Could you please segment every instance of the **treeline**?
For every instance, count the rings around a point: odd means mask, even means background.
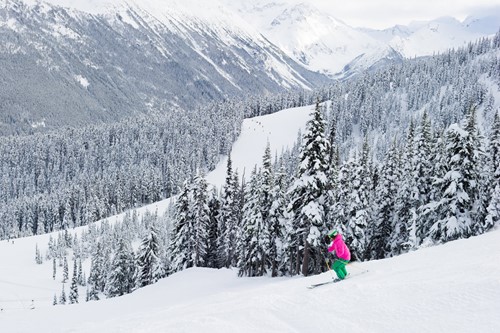
[[[136,118],[110,125],[91,126],[80,129],[71,128],[49,133],[15,137],[0,137],[0,239],[39,234],[85,225],[118,213],[172,196],[178,192],[184,180],[195,174],[197,169],[208,171],[214,169],[221,155],[227,155],[239,134],[244,117],[276,111],[280,108],[300,106],[313,103],[319,92],[288,92],[278,97],[249,97],[246,101],[215,103],[192,111],[172,110],[166,114]]]

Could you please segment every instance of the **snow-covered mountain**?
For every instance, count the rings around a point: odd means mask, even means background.
[[[374,69],[388,63],[399,62],[404,57],[426,56],[452,48],[463,46],[482,37],[494,34],[500,26],[500,16],[493,14],[471,17],[462,22],[452,18],[442,18],[427,22],[415,22],[407,26],[397,26],[384,30],[377,30],[351,27],[339,19],[317,9],[311,2],[295,4],[281,1],[258,0],[242,3],[226,0],[226,4],[255,26],[272,42],[281,48],[291,57],[311,70],[321,72],[337,78],[345,78],[359,73],[367,69]]]
[[[456,48],[465,46],[469,42],[474,41],[482,37],[489,36],[497,32],[500,27],[500,15],[488,15],[490,16],[473,17],[469,17],[462,22],[452,17],[444,17],[429,21],[413,22],[407,26],[397,26],[383,30],[360,29],[379,41],[387,44],[407,58],[431,55],[435,53],[443,52],[451,48]]]
[[[208,101],[249,94],[263,94],[287,88],[311,88],[327,82],[326,76],[309,71],[294,61],[238,16],[216,4],[208,5],[202,1],[123,1],[119,0],[82,2],[66,0],[51,0],[47,3],[17,0],[0,0],[0,128],[5,133],[23,131],[39,126],[79,125],[91,122],[112,121],[137,114],[170,107],[190,108]]]
[[[251,94],[264,94],[290,88],[313,88],[328,82],[329,78],[344,78],[409,57],[427,55],[461,45],[494,32],[500,23],[499,15],[469,17],[463,24],[454,19],[444,18],[429,22],[419,22],[382,31],[356,29],[309,4],[292,4],[267,0],[245,1],[216,0],[212,1],[194,0],[185,1],[175,0],[46,0],[0,0],[0,134],[23,133],[66,125],[80,125],[92,122],[107,122],[172,107],[187,109],[209,101]]]
[[[367,34],[351,27],[340,20],[322,12],[310,4],[302,3],[295,5],[281,3],[257,1],[256,3],[248,3],[237,9],[245,18],[260,27],[263,34],[293,58],[303,64],[306,68],[331,75],[341,72],[348,63],[364,54],[365,61],[363,69],[368,68],[381,59],[388,57],[393,58],[399,56],[387,44],[381,43]]]

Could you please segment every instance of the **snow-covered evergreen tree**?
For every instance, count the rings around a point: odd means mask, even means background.
[[[114,256],[107,278],[105,293],[108,297],[113,297],[125,295],[133,291],[135,287],[135,270],[136,270],[133,250],[131,248],[130,244],[127,244],[125,240],[121,239],[118,242],[118,247]]]
[[[271,271],[271,275],[275,277],[286,272],[286,265],[284,265],[284,251],[285,221],[286,207],[287,205],[285,171],[282,166],[279,171],[275,175],[275,179],[274,186],[271,192],[272,203],[270,209],[268,219],[268,233],[269,241],[267,250],[268,264]]]
[[[194,225],[192,195],[191,184],[187,181],[186,181],[181,192],[178,197],[175,207],[175,214],[174,218],[171,243],[170,244],[169,253],[171,258],[170,269],[171,272],[176,272],[194,266],[194,244],[193,239],[196,232]]]
[[[73,268],[73,274],[70,289],[69,298],[68,296],[69,302],[70,304],[74,304],[80,302],[78,301],[79,297],[78,286],[77,264],[76,259],[75,257]]]
[[[220,210],[220,200],[215,186],[209,193],[208,201],[209,213],[209,228],[207,238],[208,245],[206,263],[207,267],[216,268],[218,267],[217,259],[218,251],[217,245],[218,235],[218,230]]]
[[[500,222],[500,117],[497,111],[494,117],[494,120],[490,136],[489,153],[489,176],[487,179],[492,186],[489,187],[490,191],[489,197],[490,199],[487,209],[487,215],[485,219],[483,228],[485,232]],[[482,185],[486,187],[487,183]]]
[[[419,191],[415,177],[416,173],[417,153],[414,149],[415,131],[414,133],[413,122],[411,122],[407,137],[406,142],[399,166],[400,179],[396,189],[393,226],[391,230],[390,245],[390,251],[389,255],[397,255],[405,252],[417,246],[415,234],[417,213],[418,205]]]
[[[362,152],[362,156],[360,160],[352,159],[348,162],[348,177],[347,181],[349,185],[346,201],[347,205],[345,209],[347,219],[344,232],[345,240],[351,250],[351,260],[362,260],[366,257],[367,237],[367,229],[371,220],[371,197],[372,189],[371,160],[369,157],[369,150],[366,140]]]
[[[209,254],[209,236],[211,219],[210,221],[210,213],[208,193],[208,185],[203,175],[199,174],[195,177],[192,190],[193,192],[193,201],[192,210],[194,233],[192,239],[194,243],[194,261],[193,265],[199,267],[207,267],[207,261]]]
[[[218,257],[219,267],[229,267],[237,264],[236,252],[236,248],[238,219],[239,212],[238,211],[238,202],[237,198],[239,189],[238,188],[238,183],[234,176],[235,172],[233,173],[231,157],[229,154],[228,158],[226,172],[226,179],[222,190],[221,199],[221,205],[219,218],[218,245]]]
[[[323,237],[328,229],[325,216],[327,199],[328,178],[327,174],[329,163],[330,144],[325,135],[325,125],[319,103],[318,101],[314,110],[306,126],[306,132],[304,136],[297,177],[290,189],[290,201],[289,210],[292,215],[292,228],[295,233],[294,237],[298,243],[294,251],[299,251],[294,256],[298,257],[297,268],[300,268],[303,275],[321,272],[324,268],[324,250]],[[299,273],[298,269],[295,274]]]
[[[367,257],[373,259],[380,259],[384,258],[391,253],[393,246],[391,243],[391,235],[394,229],[395,222],[394,218],[397,194],[400,179],[399,170],[399,162],[396,144],[395,141],[388,153],[386,158],[381,167],[380,178],[376,189],[377,197],[375,204],[374,225],[369,226],[372,231],[372,236],[369,240]]]
[[[245,204],[243,208],[243,216],[238,239],[237,247],[239,260],[238,264],[239,270],[239,275],[254,276],[261,276],[266,273],[265,251],[266,249],[265,244],[266,238],[264,234],[264,222],[262,214],[261,197],[262,199],[262,176],[255,167],[252,172],[250,182],[246,185],[245,200]]]
[[[143,287],[155,283],[161,278],[164,277],[164,268],[162,265],[162,261],[159,255],[160,253],[160,243],[158,237],[158,232],[155,225],[151,224],[149,232],[142,241],[137,256],[137,287]]]
[[[69,277],[69,270],[68,266],[67,257],[65,256],[63,260],[63,278],[62,282],[65,283],[66,283]]]
[[[66,304],[67,299],[65,291],[64,282],[62,285],[62,289],[59,301],[59,304]]]
[[[99,294],[104,290],[105,286],[105,272],[104,267],[102,246],[100,242],[97,242],[95,251],[92,255],[91,260],[91,265],[90,272],[88,280],[89,289],[88,298],[90,300],[99,300]]]
[[[440,190],[438,200],[430,203],[425,208],[436,211],[437,220],[431,228],[429,236],[435,241],[448,241],[473,235],[475,227],[475,207],[478,196],[478,172],[479,166],[478,157],[481,148],[478,144],[475,121],[475,113],[471,112],[468,119],[465,130],[454,124],[448,128],[446,136],[446,147],[448,170],[443,178],[437,179],[436,184]]]

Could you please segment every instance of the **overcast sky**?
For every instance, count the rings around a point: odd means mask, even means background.
[[[345,21],[348,25],[376,28],[386,28],[398,24],[407,24],[413,20],[425,20],[432,19],[443,16],[452,16],[462,20],[469,15],[483,12],[490,13],[495,12],[497,16],[500,16],[500,0],[283,0],[290,2],[309,2],[317,7],[326,11],[331,15],[337,18]],[[492,7],[496,7],[493,12]]]

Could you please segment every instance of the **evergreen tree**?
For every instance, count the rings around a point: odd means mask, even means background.
[[[219,267],[224,267],[228,268],[236,264],[237,259],[235,254],[236,250],[236,234],[238,223],[238,202],[237,198],[238,192],[238,184],[232,169],[232,163],[230,155],[228,156],[226,178],[221,197],[221,204],[219,220],[218,244],[219,256],[218,254]]]
[[[497,111],[495,114],[489,142],[489,160],[490,164],[488,170],[489,174],[486,178],[486,182],[482,184],[483,188],[483,193],[489,188],[491,192],[488,194],[489,202],[487,209],[487,215],[484,221],[483,230],[486,231],[494,227],[500,220],[500,118]],[[496,35],[500,37],[500,34]],[[487,186],[491,184],[494,185]]]
[[[209,225],[208,236],[207,263],[207,267],[216,268],[218,267],[217,260],[218,249],[217,246],[218,233],[218,229],[220,210],[220,201],[215,187],[209,193],[208,205],[209,209]]]
[[[63,278],[62,282],[65,283],[67,282],[69,275],[68,269],[69,270],[67,261],[67,257],[65,256],[63,260]]]
[[[96,250],[92,255],[90,272],[88,281],[89,287],[88,300],[99,300],[99,293],[103,291],[105,286],[105,282],[104,279],[105,275],[103,259],[103,253],[101,243],[97,241]]]
[[[62,289],[60,297],[59,304],[64,304],[62,305],[66,304],[67,299],[66,296],[64,285],[64,284],[63,282]]]
[[[271,275],[275,277],[282,273],[286,272],[286,267],[283,267],[284,259],[284,254],[285,218],[287,202],[286,193],[286,183],[285,179],[286,175],[283,166],[276,175],[276,180],[273,188],[271,191],[272,202],[269,213],[269,232],[268,230],[269,240],[267,252],[268,260],[268,265],[271,270]]]
[[[293,230],[296,234],[291,237],[297,240],[299,246],[295,248],[297,259],[297,269],[295,274],[299,274],[299,266],[303,275],[308,275],[312,273],[318,273],[324,270],[324,261],[323,254],[324,250],[323,237],[327,231],[325,217],[326,191],[328,187],[327,169],[328,171],[330,145],[325,136],[325,127],[319,103],[317,103],[311,119],[307,122],[299,164],[298,176],[292,185],[290,191],[290,201],[289,210],[292,215]]]
[[[164,276],[164,270],[162,266],[162,262],[160,256],[160,245],[158,237],[158,232],[154,224],[152,224],[149,231],[148,235],[143,239],[138,252],[137,264],[138,268],[137,275],[137,287],[143,287],[155,283]]]
[[[243,217],[240,231],[238,234],[238,246],[239,260],[238,264],[239,270],[239,275],[254,276],[262,276],[266,271],[265,261],[264,228],[260,198],[261,200],[262,182],[261,175],[254,167],[249,184],[246,187],[245,198],[245,204],[243,208]]]
[[[351,251],[351,260],[362,260],[366,257],[367,237],[367,230],[371,216],[370,208],[371,190],[372,187],[370,165],[368,157],[368,150],[366,141],[363,149],[362,160],[353,159],[347,164],[350,164],[348,173],[349,177],[347,181],[349,185],[347,196],[347,200],[346,212],[347,220],[344,233],[345,239]]]
[[[187,181],[186,181],[176,203],[175,208],[174,224],[173,229],[169,252],[171,257],[170,270],[172,272],[176,272],[194,266],[194,244],[193,240],[195,233],[193,211],[191,184]]]
[[[41,255],[37,244],[36,243],[35,256],[35,262],[38,264],[42,264],[43,262],[42,256]]]
[[[77,280],[79,285],[81,286],[85,286],[86,284],[84,275],[82,265],[82,261],[81,257],[79,257],[78,264],[78,275]]]
[[[448,241],[471,236],[474,229],[474,202],[478,196],[477,186],[478,182],[478,166],[477,162],[479,149],[475,135],[475,127],[474,112],[472,112],[466,126],[467,130],[463,130],[456,124],[451,125],[448,129],[446,139],[447,145],[446,147],[448,170],[443,178],[437,179],[436,184],[440,190],[438,200],[427,205],[428,209],[434,209],[437,214],[437,220],[431,228],[429,236],[435,241]]]
[[[74,266],[72,280],[70,288],[69,299],[70,304],[73,304],[78,303],[79,294],[78,293],[78,283],[77,266],[76,257],[74,261]]]
[[[134,254],[129,245],[122,238],[118,242],[118,247],[112,262],[110,271],[107,278],[106,288],[105,292],[108,297],[114,297],[123,295],[132,292],[135,286],[135,267]]]
[[[398,172],[399,162],[397,158],[397,152],[396,143],[394,143],[387,155],[386,159],[382,165],[380,180],[376,189],[377,197],[375,204],[375,218],[374,225],[370,226],[373,231],[373,235],[369,241],[368,252],[368,258],[375,259],[381,259],[390,254],[393,247],[391,243],[391,236],[394,226],[394,218],[396,202],[396,195],[398,190],[399,180],[399,176]]]
[[[199,174],[195,177],[193,187],[193,223],[194,231],[192,240],[194,243],[194,266],[201,267],[207,267],[207,261],[209,254],[209,245],[210,219],[210,209],[208,203],[208,185],[204,176]]]
[[[418,154],[414,147],[414,141],[419,141],[419,135],[415,138],[413,126],[413,122],[411,122],[407,137],[406,142],[399,166],[400,173],[400,180],[396,188],[393,226],[391,231],[390,246],[390,255],[397,255],[406,252],[411,248],[415,248],[417,244],[415,233],[416,227],[418,203],[420,194],[416,179]]]

